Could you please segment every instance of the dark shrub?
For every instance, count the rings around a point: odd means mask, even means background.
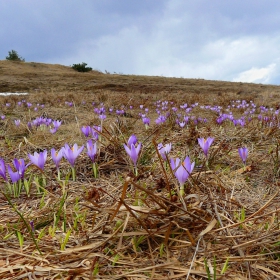
[[[6,60],[19,61],[20,61],[24,62],[25,60],[25,59],[19,56],[17,52],[18,51],[12,50],[8,52],[10,53],[9,54],[6,58]]]
[[[73,69],[79,72],[87,72],[92,71],[92,68],[90,67],[86,67],[87,65],[87,63],[84,63],[84,62],[80,64],[73,64],[72,67]]]

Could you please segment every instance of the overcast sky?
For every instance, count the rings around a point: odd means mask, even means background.
[[[38,62],[68,65],[85,62],[93,69],[126,74],[149,75],[178,77],[274,84],[280,84],[280,0],[236,0],[230,1],[220,0],[80,0],[0,0],[0,59],[4,59],[13,48],[28,62]]]

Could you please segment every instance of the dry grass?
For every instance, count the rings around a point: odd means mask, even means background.
[[[16,63],[0,61],[0,91],[34,90],[25,100],[34,103],[45,104],[44,108],[36,112],[16,105],[23,97],[0,97],[0,104],[11,103],[11,107],[2,106],[2,112],[7,117],[0,125],[0,155],[9,165],[15,157],[28,160],[28,153],[62,147],[66,143],[84,145],[87,139],[80,132],[81,125],[98,125],[100,121],[93,112],[92,102],[103,103],[116,109],[133,104],[135,109],[117,120],[115,114],[109,115],[105,121],[98,159],[99,177],[93,178],[90,160],[84,151],[76,162],[77,181],[65,180],[71,168],[65,159],[61,163],[62,181],[57,180],[55,167],[49,155],[44,174],[46,181],[45,190],[39,194],[35,177],[42,178],[42,173],[34,166],[29,167],[25,177],[33,176],[30,197],[23,191],[19,198],[10,197],[10,204],[5,195],[5,183],[1,180],[0,209],[0,279],[280,279],[279,248],[279,173],[280,163],[278,159],[279,130],[261,124],[256,118],[244,127],[235,127],[228,123],[218,126],[215,121],[218,114],[197,107],[192,114],[207,118],[209,122],[181,129],[171,120],[160,126],[153,125],[146,131],[138,115],[140,103],[149,108],[153,122],[156,116],[152,111],[156,100],[170,100],[176,106],[198,102],[202,105],[219,105],[225,108],[235,99],[253,100],[256,105],[278,106],[279,87],[247,84],[155,77],[144,77],[117,75],[107,75],[96,72],[83,74],[74,72],[68,67],[29,63]],[[169,170],[165,170],[155,148],[158,142],[172,143],[171,157],[189,155],[197,164],[186,187],[184,202],[176,194],[176,179]],[[122,145],[133,132],[143,144],[139,165],[139,173],[137,177],[131,172],[130,163]],[[26,123],[40,115],[63,120],[63,124],[56,134],[51,134],[46,130],[30,130]],[[203,155],[197,143],[197,137],[216,137],[210,153],[209,167],[205,168]],[[242,164],[236,149],[245,145],[249,148],[249,157],[245,168]],[[34,221],[35,231],[33,240],[30,230],[29,221]],[[22,248],[15,232],[19,232],[24,238]],[[13,123],[14,119],[21,119],[22,123],[18,129]],[[75,103],[73,107],[66,106],[65,101]],[[62,245],[68,231],[70,239]],[[15,74],[10,76],[8,69]],[[223,271],[226,261],[228,267]]]

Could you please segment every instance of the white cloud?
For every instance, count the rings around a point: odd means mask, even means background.
[[[276,65],[274,62],[273,64],[271,64],[266,67],[259,68],[253,67],[250,69],[246,71],[240,73],[237,77],[233,79],[233,81],[240,82],[259,83],[269,83],[271,82],[274,75],[275,75]]]
[[[246,37],[237,39],[225,38],[210,42],[197,48],[188,46],[183,50],[177,46],[175,41],[173,45],[165,43],[164,38],[156,38],[157,45],[151,42],[151,47],[155,47],[152,53],[156,55],[150,59],[151,64],[147,65],[146,72],[150,75],[156,75],[173,76],[191,78],[202,78],[216,80],[222,80],[235,81],[241,74],[251,68],[260,69],[259,73],[262,73],[262,77],[256,73],[253,81],[253,76],[246,75],[242,75],[242,81],[247,82],[254,82],[269,83],[273,82],[273,78],[277,69],[276,64],[280,57],[280,51],[278,47],[280,43],[280,37],[271,39],[267,37]],[[143,65],[146,62],[145,55],[142,61]],[[156,46],[161,50],[156,52]]]
[[[156,29],[144,34],[135,26],[124,28],[112,35],[103,36],[97,39],[89,40],[84,41],[73,55],[64,59],[61,63],[68,65],[74,63],[85,62],[92,67],[104,71],[114,72],[127,74],[148,75],[160,75],[172,77],[201,78],[215,80],[223,80],[262,83],[274,83],[273,78],[277,76],[277,62],[280,58],[280,51],[278,47],[280,43],[280,36],[272,39],[268,37],[244,37],[236,39],[228,38],[223,38],[206,43],[198,47],[179,40],[170,40],[165,36],[164,29],[159,31]]]

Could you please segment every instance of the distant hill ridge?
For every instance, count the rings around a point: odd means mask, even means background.
[[[170,78],[154,76],[145,76],[110,74],[106,74],[94,70],[90,72],[82,73],[76,71],[69,66],[65,66],[57,64],[50,64],[30,62],[20,62],[4,60],[0,60],[0,92],[16,92],[23,91],[32,92],[40,90],[46,92],[93,92],[103,90],[118,92],[134,92],[147,93],[174,92],[194,93],[201,94],[214,93],[221,94],[227,92],[241,95],[244,94],[256,94],[266,91],[280,94],[280,86],[233,82],[216,81],[199,79]]]

